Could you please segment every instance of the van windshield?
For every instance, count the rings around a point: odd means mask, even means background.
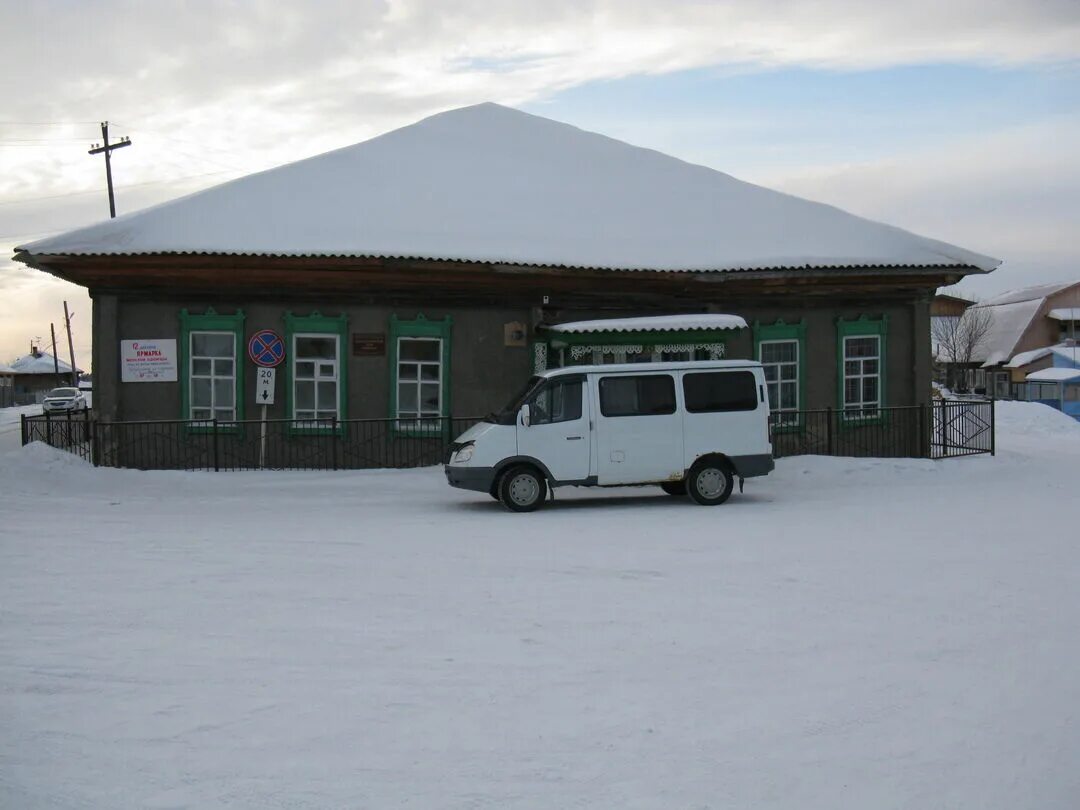
[[[497,413],[493,413],[485,417],[485,421],[501,424],[515,424],[518,412],[528,397],[544,379],[538,376],[532,376],[502,410]]]

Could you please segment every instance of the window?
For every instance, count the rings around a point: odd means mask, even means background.
[[[669,375],[645,375],[641,376],[617,376],[601,378],[599,389],[601,413],[606,417],[611,417],[671,414],[675,412],[675,400],[674,379]]]
[[[753,374],[746,371],[736,372],[715,372],[686,374],[683,379],[684,396],[687,411],[691,413],[711,413],[756,410],[758,403],[758,393]]]
[[[289,357],[286,363],[286,412],[292,421],[288,428],[292,435],[308,435],[332,432],[336,428],[339,433],[344,433],[347,413],[347,364],[343,355],[347,342],[348,323],[344,314],[334,317],[322,315],[316,312],[306,316],[298,316],[286,311],[284,318],[286,330],[286,344]]]
[[[395,420],[394,429],[398,434],[416,435],[438,433],[449,428],[448,418],[450,411],[450,391],[451,321],[449,317],[439,321],[428,320],[421,314],[414,320],[401,320],[395,314],[390,317],[390,414]]]
[[[221,315],[209,307],[204,314],[193,314],[184,309],[180,310],[180,338],[178,342],[180,358],[181,419],[191,421],[186,429],[198,432],[211,429],[211,420],[222,422],[238,422],[244,420],[244,367],[238,356],[244,345],[243,337],[245,317],[241,310],[231,315]]]
[[[339,365],[340,335],[306,334],[293,334],[293,376],[292,419],[299,421],[317,420],[323,422],[340,418],[339,403]],[[320,425],[312,424],[306,427],[315,427]]]
[[[844,421],[850,423],[881,421],[885,415],[887,379],[885,373],[887,318],[873,319],[863,316],[849,322],[841,318],[837,323],[838,349],[838,401]]]
[[[236,335],[231,332],[194,331],[189,334],[189,363],[188,370],[190,383],[189,408],[188,418],[192,420],[207,420],[232,421],[236,419]]]
[[[531,425],[549,424],[579,420],[582,415],[582,382],[579,378],[568,380],[557,380],[545,385],[529,399]]]
[[[398,385],[396,418],[405,422],[411,422],[419,426],[423,419],[439,418],[442,414],[442,338],[422,338],[400,337],[398,341]]]
[[[876,336],[844,337],[844,349],[843,408],[845,418],[871,418],[879,415],[878,409],[881,404],[880,345],[880,337]]]
[[[770,340],[759,343],[759,360],[763,366],[770,407],[771,411],[781,413],[780,424],[792,419],[791,413],[785,418],[782,412],[793,412],[799,410],[799,340]]]
[[[801,322],[792,324],[778,320],[771,324],[754,323],[755,357],[762,363],[766,382],[766,390],[771,411],[774,415],[772,422],[775,427],[782,429],[798,429],[802,427],[800,410],[803,406],[804,377],[802,363],[805,353],[805,324]]]

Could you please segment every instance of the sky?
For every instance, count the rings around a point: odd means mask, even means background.
[[[1003,259],[997,272],[961,283],[958,291],[976,299],[1035,283],[1080,278],[1080,3],[1075,0],[909,0],[903,4],[856,0],[735,0],[728,2],[405,0],[291,3],[88,0],[39,0],[0,5],[6,64],[0,78],[0,363],[25,353],[32,339],[45,346],[52,321],[62,345],[63,301],[70,303],[77,365],[89,366],[91,302],[85,290],[10,261],[15,245],[108,218],[103,159],[86,154],[108,119],[111,137],[133,140],[112,157],[118,213],[130,212],[244,175],[367,139],[442,110],[490,100],[556,119]]]

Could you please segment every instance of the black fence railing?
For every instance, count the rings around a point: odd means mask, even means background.
[[[943,401],[924,406],[897,406],[858,411],[826,409],[771,413],[773,454],[777,458],[806,454],[852,457],[905,458],[945,458],[994,452],[994,401]]]
[[[416,420],[372,419],[340,420],[249,420],[228,422],[179,420],[156,420],[123,422],[96,420],[89,413],[70,416],[43,415],[22,418],[23,442],[40,441],[75,452],[99,466],[147,469],[207,470],[317,470],[426,467],[443,461],[451,441],[480,419],[474,417],[464,418],[447,417]]]
[[[210,470],[324,470],[422,467],[443,463],[453,440],[480,419],[473,417],[444,417],[411,421],[375,419],[305,421],[285,420],[248,420],[235,422],[164,420],[126,422],[97,420],[92,412],[22,417],[22,443],[39,441],[70,451],[99,466],[147,469]],[[942,458],[994,452],[994,402],[946,401],[926,406],[890,407],[857,413],[828,409],[772,413],[770,419],[774,457],[810,454],[838,456]]]

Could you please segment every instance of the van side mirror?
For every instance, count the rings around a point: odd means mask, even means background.
[[[519,421],[522,426],[526,427],[530,427],[530,406],[527,404],[523,404],[519,412]]]

